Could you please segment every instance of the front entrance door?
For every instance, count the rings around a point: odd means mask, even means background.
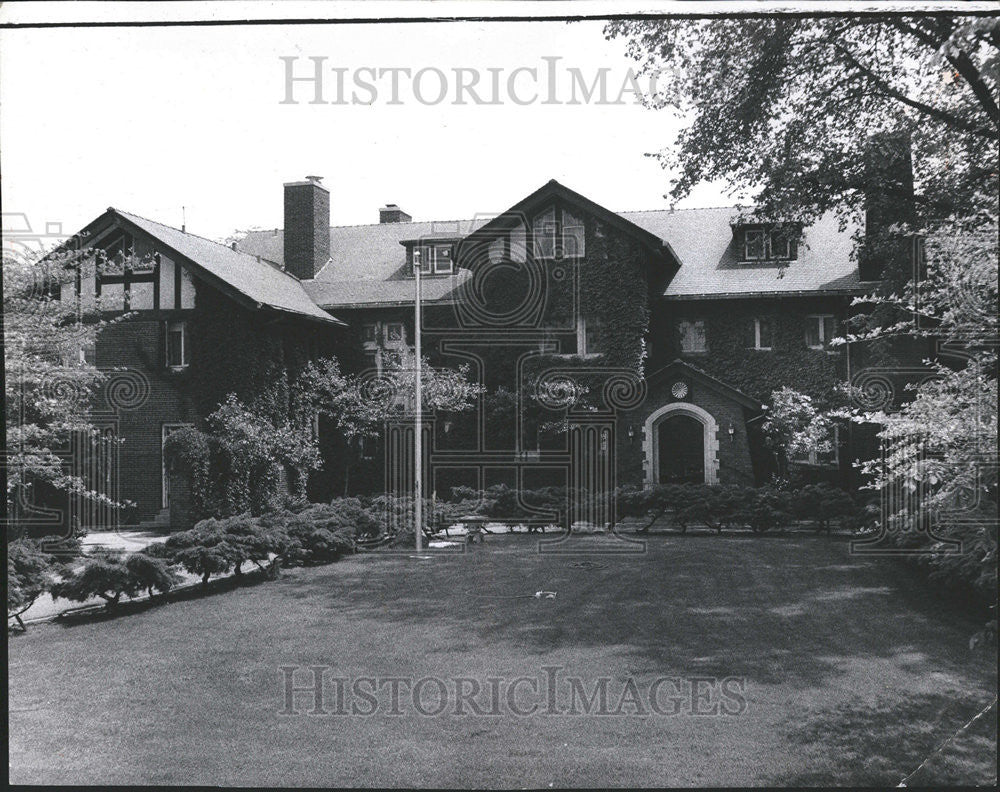
[[[192,424],[182,423],[170,423],[162,425],[161,434],[161,458],[162,492],[162,499],[161,508],[168,508],[170,504],[169,473],[168,467],[162,451],[162,447],[169,435],[177,430],[192,427]]]
[[[657,431],[659,484],[692,483],[700,484],[705,482],[704,457],[705,453],[704,438],[705,426],[693,416],[679,414],[666,417],[659,423]]]

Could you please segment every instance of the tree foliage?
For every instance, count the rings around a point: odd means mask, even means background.
[[[789,459],[806,456],[813,450],[822,454],[832,451],[832,424],[830,419],[815,407],[810,396],[798,392],[793,388],[786,386],[773,392],[769,404],[765,406],[765,417],[763,428],[765,439],[777,456],[780,475],[787,476]]]
[[[82,438],[90,453],[97,453],[111,442],[94,428],[89,412],[92,400],[106,376],[83,353],[93,348],[98,334],[106,325],[93,306],[86,310],[74,302],[60,300],[60,287],[72,288],[66,267],[75,266],[85,272],[93,270],[94,262],[70,251],[43,257],[43,250],[27,248],[21,251],[5,245],[3,261],[3,337],[5,375],[6,487],[7,508],[15,523],[40,505],[36,493],[47,488],[115,506],[108,496],[95,490],[90,482],[69,470],[60,452],[69,447],[72,437]]]
[[[905,270],[887,272],[882,287],[858,303],[860,317],[846,340],[860,344],[901,336],[935,338],[938,354],[925,363],[933,374],[914,386],[915,399],[880,410],[843,409],[830,413],[879,426],[884,459],[870,460],[862,468],[883,493],[906,492],[909,496],[888,501],[885,530],[900,544],[926,544],[929,535],[940,539],[924,550],[940,551],[946,542],[962,542],[962,553],[929,552],[914,556],[941,578],[965,581],[995,600],[997,528],[997,262],[1000,111],[996,102],[1000,80],[1000,20],[995,16],[912,15],[867,17],[769,17],[696,20],[623,20],[607,25],[607,36],[627,38],[630,53],[659,78],[659,89],[648,103],[677,110],[686,123],[674,149],[659,156],[674,175],[669,196],[678,201],[701,181],[725,180],[756,205],[752,212],[763,219],[807,221],[833,208],[845,216],[865,205],[887,228],[884,235],[917,235],[926,261],[906,259]],[[775,445],[811,444],[818,413],[802,398],[778,391],[769,416],[770,436]],[[910,194],[908,172],[880,173],[871,160],[876,141],[903,140],[911,148],[915,194]],[[865,239],[865,249],[886,259],[885,239]],[[884,210],[876,201],[913,201],[913,207]]]
[[[828,210],[857,207],[870,177],[865,167],[867,141],[880,134],[905,134],[911,141],[921,204],[930,215],[968,214],[997,195],[997,142],[1000,137],[1000,114],[996,101],[1000,68],[1000,23],[995,17],[935,16],[837,17],[791,17],[772,15],[760,18],[623,20],[608,24],[606,36],[627,39],[627,49],[647,74],[656,75],[657,91],[646,99],[652,107],[671,107],[687,122],[674,146],[657,155],[675,175],[668,197],[678,201],[703,181],[724,180],[749,198],[762,216],[809,221]]]
[[[57,564],[51,556],[42,551],[39,543],[27,538],[23,538],[7,544],[7,607],[8,619],[14,618],[23,630],[24,624],[21,617],[48,588],[56,579]]]

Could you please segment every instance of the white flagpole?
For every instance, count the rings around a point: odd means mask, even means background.
[[[417,247],[415,251],[415,313],[415,421],[414,454],[415,531],[416,551],[419,555],[422,549],[422,392],[421,369],[421,274],[422,258]]]

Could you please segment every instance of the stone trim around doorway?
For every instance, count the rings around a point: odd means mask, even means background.
[[[658,433],[657,428],[659,423],[667,417],[676,414],[683,414],[695,418],[703,425],[705,484],[714,484],[718,483],[719,455],[718,425],[714,417],[704,409],[693,404],[684,402],[674,402],[661,407],[648,416],[643,426],[643,463],[644,479],[647,487],[655,485],[659,481]]]

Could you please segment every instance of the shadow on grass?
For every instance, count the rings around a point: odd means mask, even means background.
[[[90,623],[111,621],[151,610],[177,602],[208,598],[242,588],[255,587],[267,582],[273,582],[266,571],[255,569],[238,576],[232,575],[210,580],[205,584],[197,583],[139,600],[124,600],[111,609],[98,605],[75,612],[64,612],[52,618],[52,622],[67,628]],[[15,634],[8,630],[9,635]],[[17,634],[24,634],[18,630]]]
[[[991,702],[956,690],[943,690],[939,693],[913,695],[901,701],[878,700],[874,706],[847,704],[813,713],[803,719],[789,723],[787,736],[790,741],[809,748],[816,756],[814,768],[807,772],[772,778],[770,784],[796,786],[896,786],[904,777],[913,774],[908,781],[909,786],[994,785],[997,771],[996,758],[997,723],[995,713],[989,713],[959,735],[938,754],[931,754]],[[929,756],[926,765],[914,773]]]
[[[306,579],[289,579],[278,587],[283,596],[325,599],[331,608],[390,627],[423,626],[456,648],[505,642],[522,658],[599,647],[627,656],[633,673],[741,676],[760,684],[822,685],[848,672],[850,657],[862,656],[892,661],[916,647],[924,650],[905,672],[967,668],[966,644],[975,624],[927,592],[887,559],[850,557],[846,540],[821,536],[790,536],[781,541],[762,541],[760,536],[650,536],[648,551],[640,556],[589,556],[600,563],[599,568],[572,568],[573,558],[538,553],[520,537],[494,541],[465,554],[425,561],[396,556],[353,559]],[[538,590],[557,591],[556,599],[530,597]]]

